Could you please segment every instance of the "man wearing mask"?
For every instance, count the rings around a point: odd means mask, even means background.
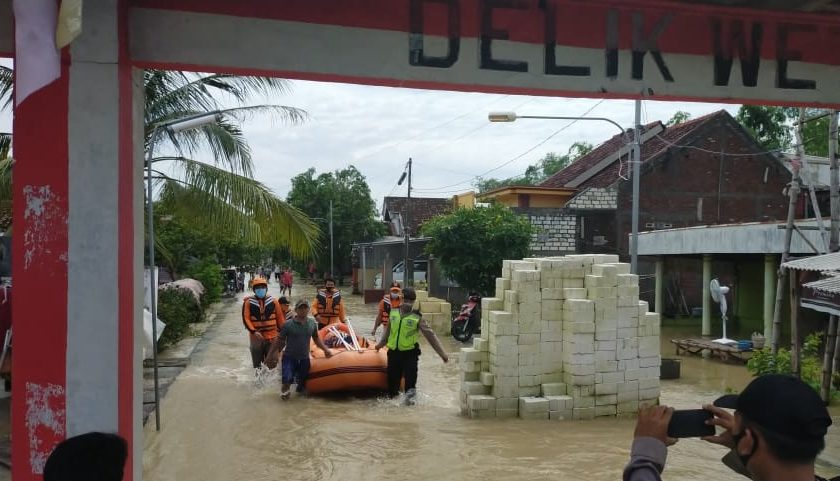
[[[317,322],[320,329],[334,323],[341,322],[346,322],[346,313],[342,301],[340,292],[336,287],[335,279],[330,278],[326,278],[324,284],[324,289],[318,291],[312,306],[312,313]]]
[[[255,295],[244,298],[242,314],[243,322],[249,333],[250,349],[253,366],[256,370],[263,364],[270,368],[276,367],[277,361],[277,349],[271,349],[285,320],[282,307],[279,302],[267,293],[268,283],[266,279],[259,276],[253,279],[252,286]]]
[[[715,416],[707,423],[724,428],[720,434],[702,438],[706,441],[727,447],[730,451],[723,459],[723,463],[738,473],[757,481],[825,481],[815,474],[815,459],[825,447],[825,435],[832,421],[821,399],[813,389],[798,378],[786,375],[773,374],[757,377],[739,395],[722,396],[711,405],[702,406]],[[623,479],[627,481],[659,481],[664,467],[668,446],[677,441],[667,437],[667,429],[674,409],[663,406],[656,406],[640,412],[631,452],[631,460],[625,469]],[[723,408],[735,410],[733,415]]]
[[[388,349],[387,355],[388,359],[387,374],[389,395],[394,398],[399,392],[401,378],[404,378],[404,385],[406,396],[405,402],[409,405],[414,404],[418,371],[418,362],[420,354],[418,332],[421,332],[444,362],[448,363],[448,357],[435,333],[422,317],[420,311],[414,309],[416,294],[413,288],[407,287],[403,292],[403,300],[399,308],[391,311],[389,322],[385,327],[385,332],[382,339],[376,346],[377,351],[387,345]]]
[[[390,287],[389,291],[380,302],[378,308],[378,314],[373,328],[372,335],[375,336],[380,325],[387,326],[392,309],[397,309],[401,304],[401,296],[402,290],[397,282]]]

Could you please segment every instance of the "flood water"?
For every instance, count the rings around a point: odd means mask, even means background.
[[[453,480],[457,479],[518,480],[618,480],[628,456],[635,421],[606,418],[590,421],[527,421],[516,419],[468,419],[459,415],[457,358],[451,356],[450,364],[443,364],[429,347],[421,358],[418,406],[402,408],[397,401],[357,397],[280,399],[276,373],[269,374],[261,387],[254,380],[238,303],[228,303],[219,317],[220,322],[210,329],[188,367],[173,384],[161,405],[162,430],[157,434],[151,417],[145,428],[144,479],[160,481],[297,480]],[[697,358],[683,358],[681,380],[663,382],[662,403],[681,408],[695,408],[730,389],[740,390],[751,380],[745,368]],[[724,449],[698,440],[682,440],[669,450],[665,479],[674,480],[739,479],[719,462]],[[359,297],[347,297],[348,310],[359,332],[370,333],[376,305],[361,306]],[[673,354],[667,330],[663,336],[663,355]],[[462,345],[447,337],[443,342],[453,354]],[[305,286],[307,297],[315,291]],[[825,474],[839,474],[823,468]]]

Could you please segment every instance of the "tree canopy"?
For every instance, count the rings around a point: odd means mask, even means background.
[[[424,236],[431,238],[426,248],[427,252],[439,260],[444,275],[456,281],[462,286],[487,294],[495,289],[495,279],[501,275],[502,261],[508,259],[520,259],[528,255],[534,228],[527,218],[518,215],[502,205],[495,204],[488,207],[458,209],[449,214],[436,217],[424,224],[422,231]]]
[[[319,270],[328,272],[330,259],[328,225],[330,200],[333,202],[333,224],[335,268],[340,272],[349,269],[352,247],[352,243],[374,240],[386,234],[386,227],[378,218],[377,210],[367,181],[357,168],[352,165],[344,169],[317,175],[314,167],[292,178],[292,187],[287,197],[287,202],[317,221],[323,232],[321,246],[316,260]]]
[[[799,108],[745,105],[740,108],[736,118],[743,126],[747,128],[757,141],[768,150],[777,150],[784,151],[795,150],[794,134],[795,124],[799,118]],[[830,117],[825,115],[828,110],[808,108],[805,112],[805,118],[814,120],[807,120],[802,126],[803,138],[803,146],[806,154],[822,157],[828,157],[828,146]]]
[[[592,144],[585,142],[575,142],[564,156],[551,152],[547,154],[537,162],[527,167],[523,175],[504,179],[497,179],[493,178],[483,179],[479,179],[476,183],[477,190],[481,193],[507,186],[514,185],[536,185],[542,182],[580,158],[593,150]]]

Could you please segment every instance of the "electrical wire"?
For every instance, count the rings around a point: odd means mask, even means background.
[[[577,123],[581,119],[575,119],[554,132],[543,140],[522,153],[500,164],[495,167],[464,181],[459,182],[452,184],[435,188],[415,188],[414,191],[428,193],[441,193],[454,192],[446,189],[470,183],[504,167],[532,152],[560,133]],[[602,99],[583,114],[578,117],[585,117],[603,103],[607,99]]]

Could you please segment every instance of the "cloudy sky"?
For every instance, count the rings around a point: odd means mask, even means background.
[[[257,177],[284,198],[291,186],[290,178],[310,167],[322,172],[355,165],[367,178],[378,207],[386,195],[405,195],[405,185],[397,188],[396,183],[409,157],[413,159],[414,196],[423,197],[447,197],[470,189],[477,176],[508,177],[523,173],[525,168],[549,152],[565,153],[573,142],[582,141],[598,144],[616,133],[615,127],[607,123],[529,120],[496,124],[489,123],[486,115],[491,111],[515,111],[521,115],[592,116],[607,117],[626,127],[632,126],[634,111],[633,101],[576,99],[433,91],[300,81],[294,81],[292,93],[278,98],[254,99],[254,103],[282,104],[302,108],[309,113],[310,119],[301,125],[287,125],[266,115],[247,119],[243,128],[252,147]],[[688,111],[693,118],[725,107],[734,114],[738,106],[732,105],[655,102],[644,102],[643,121],[667,120],[678,110]],[[0,131],[11,130],[11,114],[3,111],[0,115]]]

